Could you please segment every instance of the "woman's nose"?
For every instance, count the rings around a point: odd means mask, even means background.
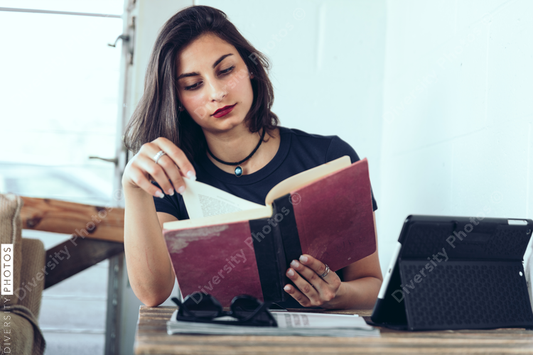
[[[209,93],[211,102],[212,101],[220,101],[226,96],[227,92],[227,90],[226,85],[216,81],[211,81],[208,86],[210,87],[210,93]]]

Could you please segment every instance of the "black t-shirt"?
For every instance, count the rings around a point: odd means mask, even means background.
[[[237,177],[220,169],[205,155],[198,161],[192,162],[197,175],[197,180],[215,187],[252,202],[264,205],[266,196],[270,189],[283,180],[296,174],[346,155],[350,156],[352,163],[360,160],[357,154],[351,146],[336,136],[325,136],[309,134],[299,130],[280,127],[280,145],[278,151],[274,157],[266,166],[252,174]],[[163,199],[154,197],[156,211],[170,214],[181,220],[189,218],[181,195],[175,192],[174,196],[165,195]],[[373,210],[377,210],[377,204],[372,196]]]

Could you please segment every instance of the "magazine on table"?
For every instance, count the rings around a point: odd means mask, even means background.
[[[278,325],[277,327],[243,326],[237,326],[221,324],[216,324],[216,320],[232,320],[232,317],[227,316],[214,319],[212,323],[200,323],[176,320],[177,311],[174,312],[171,318],[167,323],[167,334],[200,334],[223,335],[259,335],[288,336],[321,336],[344,337],[352,337],[363,336],[370,337],[381,336],[378,329],[368,325],[363,318],[356,315],[328,314],[301,312],[294,312],[270,310]]]

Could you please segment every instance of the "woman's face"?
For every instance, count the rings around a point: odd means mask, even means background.
[[[181,103],[196,123],[200,125],[204,131],[215,133],[228,131],[237,126],[244,124],[244,120],[251,107],[253,100],[253,93],[248,70],[246,65],[234,46],[224,41],[214,34],[205,34],[200,37],[181,50],[178,56],[178,93]]]

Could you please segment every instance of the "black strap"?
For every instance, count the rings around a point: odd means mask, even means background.
[[[286,269],[282,269],[285,261],[283,246],[279,232],[279,228],[273,225],[270,219],[260,219],[258,220],[250,220],[249,222],[254,249],[261,285],[263,296],[265,302],[280,302],[286,299],[286,293],[283,289],[284,284],[284,273]]]
[[[279,222],[279,223],[286,260],[285,269],[289,268],[289,265],[292,260],[298,260],[302,253],[301,245],[295,218],[293,206],[291,200],[290,193],[279,198],[274,201],[275,211],[278,216],[282,215],[284,217]]]

